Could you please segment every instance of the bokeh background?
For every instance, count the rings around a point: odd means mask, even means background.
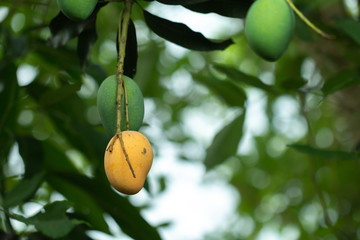
[[[0,0],[0,6],[0,193],[0,238],[5,239],[47,239],[57,237],[64,239],[167,239],[175,240],[226,239],[288,240],[297,239],[360,239],[359,143],[360,139],[359,89],[360,43],[359,3],[354,0],[295,0],[295,4],[314,24],[336,37],[332,40],[321,38],[297,17],[295,33],[285,54],[276,62],[265,62],[251,51],[244,35],[244,13],[239,13],[240,18],[217,13],[198,13],[182,6],[163,4],[168,1],[140,1],[132,7],[132,19],[136,28],[138,57],[135,78],[145,96],[145,115],[144,124],[140,131],[148,137],[154,149],[155,158],[144,189],[136,195],[128,197],[117,193],[111,188],[104,175],[103,156],[109,138],[102,127],[96,105],[97,88],[106,77],[116,73],[117,60],[116,41],[118,17],[124,3],[112,2],[101,8],[96,19],[97,40],[87,46],[85,53],[89,58],[87,65],[82,65],[77,56],[78,38],[65,39],[66,31],[55,40],[48,25],[60,11],[55,0]],[[185,24],[194,31],[202,33],[206,38],[219,40],[232,39],[234,43],[223,50],[207,51],[190,50],[168,41],[154,33],[144,20],[143,9],[159,17]],[[236,1],[208,1],[228,11]]]

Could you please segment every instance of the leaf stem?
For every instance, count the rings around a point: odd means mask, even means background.
[[[294,4],[291,0],[286,0],[286,1],[293,10],[303,21],[304,22],[312,29],[317,33],[323,37],[327,39],[335,39],[335,37],[334,35],[330,35],[326,33],[314,25],[310,20],[305,17],[302,13]]]

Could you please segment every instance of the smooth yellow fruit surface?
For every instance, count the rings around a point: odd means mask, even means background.
[[[281,56],[287,48],[294,32],[295,20],[294,14],[291,8],[285,0],[256,0],[251,6],[246,16],[245,29],[245,35],[250,46],[259,56],[269,61],[274,61],[281,57]]]
[[[147,138],[141,133],[134,131],[123,131],[121,134],[127,155],[135,174],[135,179],[127,161],[126,160],[125,155],[122,149],[119,138],[116,138],[112,151],[107,150],[105,151],[104,164],[106,175],[111,185],[117,190],[122,193],[130,195],[135,194],[141,190],[145,182],[148,173],[151,167],[153,159],[153,153],[152,148]],[[110,140],[107,149],[112,141]]]

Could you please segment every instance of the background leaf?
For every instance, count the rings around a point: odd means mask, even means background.
[[[21,180],[6,196],[4,200],[4,207],[7,208],[17,205],[24,202],[25,201],[30,199],[35,193],[38,189],[40,185],[43,181],[44,175],[44,173],[38,173],[30,178],[26,178]]]
[[[226,102],[225,103],[232,107],[244,107],[244,106],[246,99],[246,95],[243,89],[242,89],[231,81],[223,80],[219,80],[217,79],[213,76],[205,76],[198,74],[200,75],[193,75],[193,78],[210,89],[222,99]]]
[[[103,181],[96,179],[91,179],[84,176],[64,173],[57,173],[56,177],[60,184],[57,186],[61,186],[64,190],[63,193],[70,187],[64,187],[64,183],[68,182],[66,185],[71,183],[76,189],[89,195],[90,199],[93,199],[102,208],[111,215],[118,224],[123,227],[123,231],[131,237],[138,240],[147,239],[161,239],[156,229],[150,226],[141,216],[138,210],[130,204],[128,200],[121,196],[111,189],[108,182],[105,186]],[[71,198],[72,193],[68,192],[65,195]],[[140,228],[143,231],[139,231]]]
[[[360,158],[359,153],[355,152],[347,152],[335,150],[330,150],[318,149],[308,145],[291,144],[293,145],[288,145],[289,147],[294,149],[300,152],[310,155],[314,157],[319,157],[324,159],[333,160],[357,160]]]
[[[157,0],[157,1],[165,4],[174,5],[189,5],[198,3],[207,2],[210,0]]]
[[[252,0],[209,0],[209,1],[197,3],[198,4],[186,5],[185,7],[193,11],[199,12],[202,13],[216,13],[223,16],[237,18],[245,18],[247,12],[253,2]]]
[[[337,22],[336,21],[338,27],[354,41],[358,44],[360,44],[360,24],[358,21],[351,19],[338,19]]]
[[[95,19],[89,23],[83,31],[79,34],[78,38],[77,51],[80,62],[80,63],[82,70],[85,70],[87,64],[90,57],[92,48],[98,37],[97,35],[96,28],[96,23]]]
[[[334,93],[338,91],[354,85],[360,84],[360,71],[355,69],[351,70],[345,70],[337,73],[332,76],[331,76],[326,80],[322,89],[322,91],[324,95],[328,95]]]
[[[240,115],[236,117],[233,121],[218,132],[214,139],[212,143],[207,150],[204,164],[205,164],[207,171],[222,163],[230,157],[235,155],[241,138],[243,133],[243,127],[245,116],[245,112]]]
[[[277,91],[271,86],[265,84],[259,79],[255,77],[246,74],[234,68],[221,65],[214,65],[214,68],[220,72],[224,74],[230,79],[235,82],[240,83],[244,83],[247,85],[255,87],[263,90],[270,93],[276,93]]]
[[[184,24],[180,23],[176,23],[159,17],[144,11],[145,20],[147,24],[156,34],[165,39],[186,48],[199,51],[223,50],[234,42],[230,39],[226,40],[217,42],[208,40],[200,33],[192,31],[191,29]]]
[[[125,57],[124,64],[124,75],[125,75],[131,78],[134,78],[136,71],[138,55],[137,38],[136,33],[135,26],[132,20],[130,20],[128,28]],[[117,50],[117,54],[119,54],[119,45],[120,45],[118,37],[118,32],[116,35],[116,42],[117,42],[116,46]]]

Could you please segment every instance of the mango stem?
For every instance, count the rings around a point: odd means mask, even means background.
[[[291,0],[286,0],[286,1],[293,10],[300,18],[301,20],[317,33],[323,37],[327,39],[333,39],[337,38],[333,35],[330,35],[326,33],[314,25],[310,20],[305,17],[302,13],[294,4]]]
[[[116,135],[113,139],[115,140],[111,142],[109,147],[109,151],[113,149],[113,145],[118,137],[119,138],[121,147],[124,153],[127,162],[134,178],[136,178],[136,176],[132,166],[125,148],[121,133],[121,110],[122,98],[125,91],[125,106],[126,120],[127,130],[129,130],[127,105],[127,96],[126,89],[123,77],[124,75],[124,62],[126,50],[126,43],[127,39],[128,27],[130,21],[131,9],[133,0],[125,0],[124,7],[121,12],[119,17],[118,42],[118,47],[119,51],[118,55],[117,76],[117,100],[116,98],[117,112]]]

